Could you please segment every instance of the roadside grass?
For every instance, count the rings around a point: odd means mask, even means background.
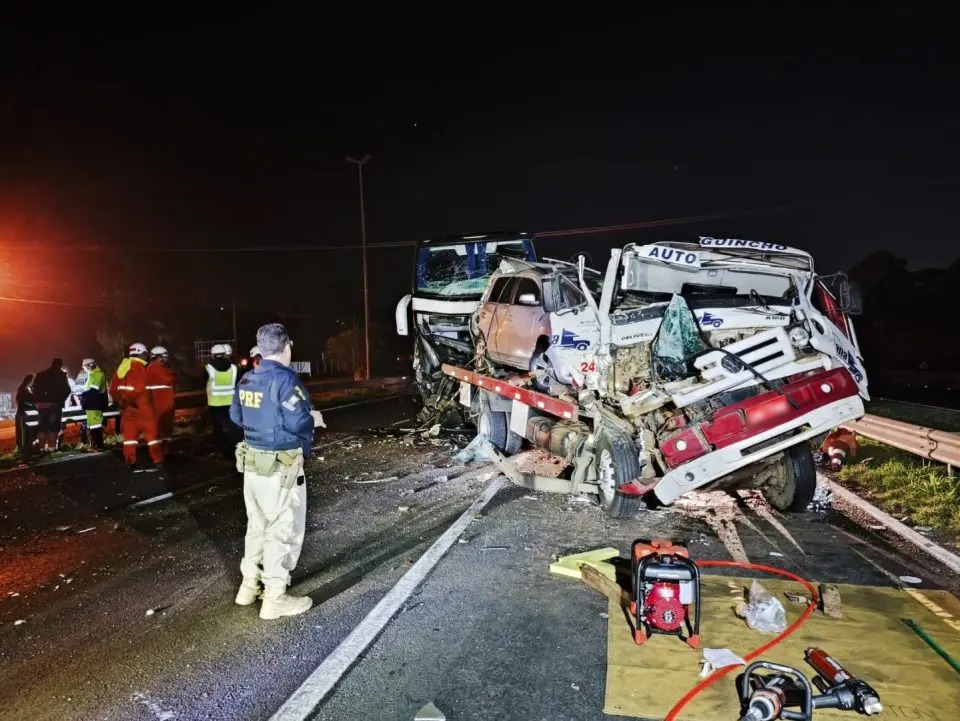
[[[866,404],[866,413],[940,430],[954,432],[960,432],[960,411],[933,408],[926,406],[882,399],[877,401],[871,401]]]
[[[838,479],[866,495],[890,514],[897,517],[909,516],[911,523],[950,533],[960,539],[960,476],[950,477],[944,465],[923,460],[913,455],[859,436],[860,450],[855,462],[842,468],[837,475]]]

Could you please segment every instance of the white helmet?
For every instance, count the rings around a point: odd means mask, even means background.
[[[252,357],[262,356],[263,355],[259,347],[255,345],[250,349],[249,353],[249,357],[254,358]]]
[[[222,355],[226,353],[224,349],[226,347],[222,344],[214,344],[211,349],[211,355]]]
[[[144,355],[148,352],[146,347],[143,343],[134,343],[129,346],[129,355]]]
[[[84,358],[82,362],[82,367],[86,368],[90,368],[95,367],[96,363],[95,359],[91,358]]]
[[[153,347],[150,351],[151,355],[156,357],[157,356],[165,356],[169,354],[166,348],[160,345]]]
[[[231,355],[232,353],[232,347],[228,344],[222,344],[221,346],[223,355]]]

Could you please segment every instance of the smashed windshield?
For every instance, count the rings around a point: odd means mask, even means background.
[[[474,296],[479,298],[485,288],[490,277],[499,266],[502,259],[508,256],[514,258],[521,257],[531,261],[536,260],[532,242],[527,239],[503,241],[481,241],[443,246],[425,246],[419,250],[416,272],[416,291],[425,294],[444,296]]]

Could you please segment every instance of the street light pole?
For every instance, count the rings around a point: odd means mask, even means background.
[[[367,261],[367,248],[365,220],[363,176],[363,166],[371,159],[369,154],[358,160],[351,157],[344,158],[346,161],[357,166],[358,170],[359,184],[360,212],[362,244],[362,261],[363,283],[364,313],[365,368],[365,379],[370,380],[370,353],[369,320],[368,284]]]

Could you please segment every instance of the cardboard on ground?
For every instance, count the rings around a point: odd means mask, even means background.
[[[816,611],[800,629],[760,658],[798,668],[811,679],[814,670],[804,661],[804,650],[812,645],[823,649],[878,691],[885,711],[877,718],[893,720],[952,721],[960,720],[960,676],[901,620],[911,617],[954,658],[960,660],[960,601],[947,591],[898,591],[891,588],[839,585],[844,617],[835,621]],[[642,646],[634,644],[629,625],[621,609],[613,602],[609,607],[607,680],[604,713],[646,719],[663,719],[676,702],[699,681],[701,652],[691,649],[676,637],[656,634]],[[701,647],[728,648],[742,658],[774,637],[751,630],[732,611],[751,583],[751,579],[703,575],[702,582]],[[745,667],[739,667],[711,685],[680,714],[681,721],[718,721],[738,719],[739,703],[734,681]],[[806,607],[785,600],[783,591],[806,593],[803,588],[789,581],[762,579],[762,583],[782,601],[790,624]],[[849,721],[863,717],[854,712],[816,710],[815,721]]]

